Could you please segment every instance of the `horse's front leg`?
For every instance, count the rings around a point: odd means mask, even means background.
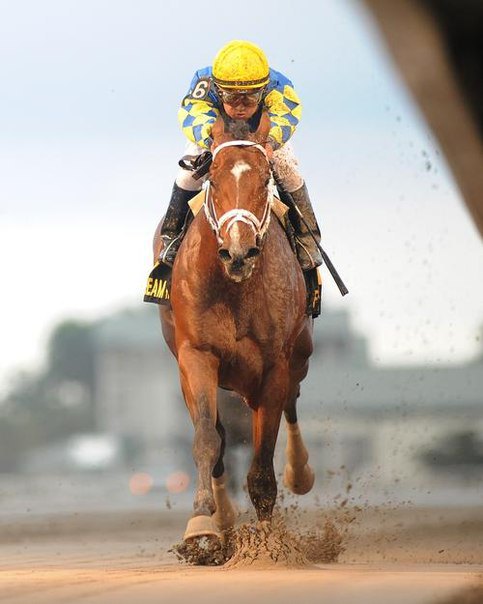
[[[227,492],[227,479],[223,459],[226,441],[226,433],[219,416],[217,418],[216,428],[221,439],[220,452],[219,458],[213,470],[212,477],[212,485],[216,508],[213,518],[215,525],[222,533],[233,528],[235,523],[236,513]]]
[[[181,345],[178,354],[178,359],[182,391],[194,425],[193,457],[198,470],[198,482],[193,505],[194,513],[187,526],[184,536],[185,540],[206,535],[219,536],[213,523],[212,516],[215,511],[215,502],[211,483],[213,470],[220,456],[220,450],[221,438],[216,428],[217,414],[217,388],[219,360],[212,353],[200,351],[188,345]]]
[[[273,457],[282,413],[288,390],[288,368],[286,363],[281,363],[272,369],[264,381],[258,406],[253,413],[253,435],[254,457],[247,478],[249,494],[256,511],[259,521],[265,521],[271,519],[277,493],[277,487],[273,464]]]

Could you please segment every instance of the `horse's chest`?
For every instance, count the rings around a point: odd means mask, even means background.
[[[280,354],[281,349],[279,337],[274,339],[273,329],[268,329],[265,323],[263,327],[254,320],[247,317],[233,320],[232,329],[224,332],[222,337],[217,340],[217,349],[220,360],[220,383],[231,389],[246,393],[258,387],[267,366],[271,366]]]
[[[234,312],[232,308],[222,305],[216,306],[210,314],[212,316],[208,319],[205,314],[203,320],[210,325],[210,329],[219,336],[220,332],[224,333],[234,342],[240,341],[244,338],[248,337],[261,342],[274,335],[279,331],[283,321],[277,321],[271,314],[262,308],[258,308],[254,310],[248,307],[241,307]]]
[[[270,313],[259,304],[242,303],[235,310],[232,306],[228,307],[227,311],[231,318],[231,328],[233,336],[236,340],[240,340],[245,337],[250,336],[254,338],[264,338],[268,333],[274,329],[273,321]]]
[[[270,317],[261,312],[251,313],[247,311],[237,314],[228,311],[217,313],[211,322],[213,329],[210,333],[213,345],[217,347],[222,358],[244,360],[256,355],[258,351],[266,356],[267,351],[272,349],[277,338],[277,329]]]
[[[234,317],[233,326],[233,333],[235,341],[239,341],[246,337],[250,335],[256,335],[254,336],[264,335],[259,332],[264,331],[253,316],[238,316]]]

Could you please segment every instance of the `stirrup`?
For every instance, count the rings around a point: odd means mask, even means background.
[[[174,263],[181,241],[181,234],[180,234],[170,240],[167,236],[161,237],[163,241],[163,248],[160,254],[159,259],[160,261],[168,266],[172,267]]]
[[[303,272],[309,271],[319,266],[323,263],[322,257],[318,248],[315,246],[315,242],[312,242],[314,245],[310,247],[304,244],[301,238],[297,236],[295,236],[297,258],[301,267]]]

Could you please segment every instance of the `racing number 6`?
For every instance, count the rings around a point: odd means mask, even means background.
[[[191,95],[193,98],[198,99],[202,99],[206,97],[209,90],[209,81],[205,79],[201,79],[196,85]]]

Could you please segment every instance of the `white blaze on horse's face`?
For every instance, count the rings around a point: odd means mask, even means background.
[[[238,160],[230,171],[235,178],[237,190],[236,195],[236,206],[238,209],[239,205],[240,179],[243,174],[251,170],[251,166],[242,160]],[[238,223],[234,223],[231,229],[231,236],[232,244],[237,252],[240,245],[240,234],[239,227]]]
[[[242,252],[241,251],[240,240],[240,233],[239,224],[235,222],[231,229],[231,252],[238,253]]]
[[[240,178],[243,173],[248,171],[252,169],[251,168],[249,164],[242,160],[238,160],[235,164],[231,170],[231,172],[234,176],[236,180],[238,187]]]
[[[251,166],[242,160],[238,160],[230,171],[235,178],[237,190],[236,197],[236,206],[238,209],[239,205],[240,179],[243,173],[247,172],[251,170]]]

